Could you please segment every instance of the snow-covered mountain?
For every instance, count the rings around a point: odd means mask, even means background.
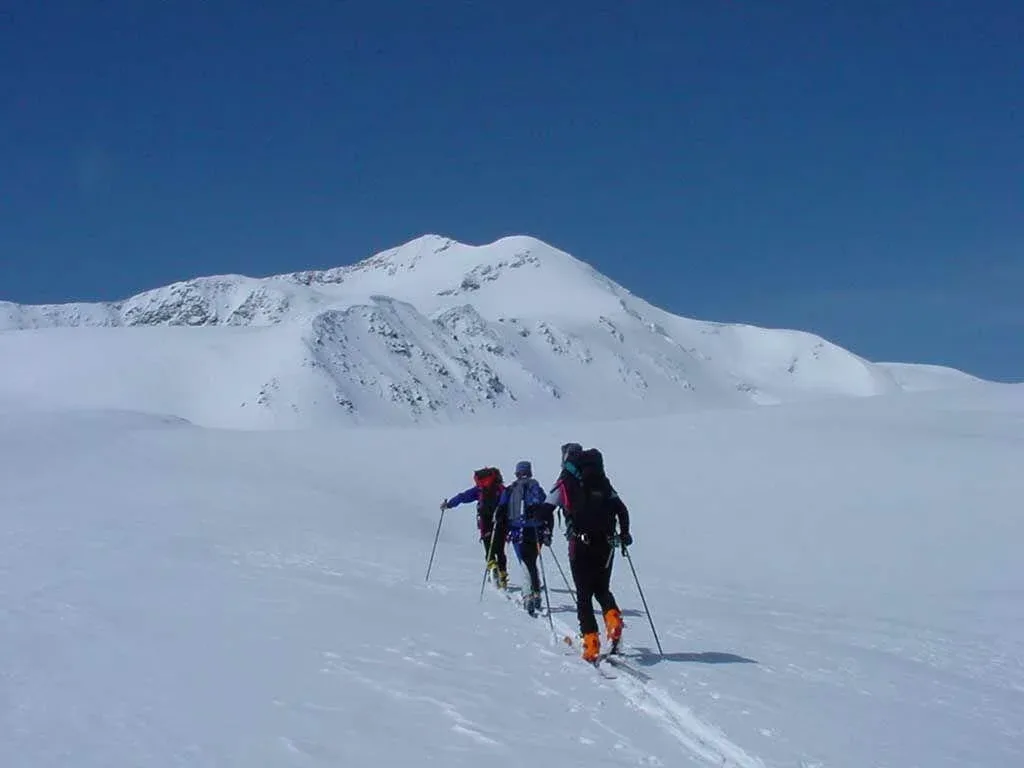
[[[0,351],[0,401],[83,407],[123,407],[174,414],[201,423],[222,426],[293,426],[333,422],[386,423],[519,416],[623,417],[709,407],[783,402],[823,396],[862,396],[959,385],[973,378],[952,369],[873,364],[812,334],[691,320],[658,309],[570,255],[530,237],[510,237],[476,248],[431,234],[347,267],[258,278],[233,275],[199,278],[152,290],[116,303],[25,306],[0,302],[0,332]]]
[[[407,766],[706,766],[744,768],[903,766],[1016,768],[1024,763],[1024,568],[1021,563],[1024,438],[1024,386],[980,382],[950,369],[869,362],[810,334],[699,322],[660,311],[567,255],[533,240],[517,237],[477,249],[426,237],[348,268],[265,278],[226,277],[191,280],[110,305],[4,306],[0,342],[0,593],[0,766]],[[558,473],[558,446],[570,439],[601,448],[631,514],[630,559],[615,555],[611,585],[625,616],[625,666],[595,670],[580,662],[567,545],[560,529],[541,557],[546,610],[533,619],[516,604],[526,580],[509,547],[511,590],[480,593],[483,559],[471,504],[438,515],[437,502],[468,485],[473,467],[530,461],[544,486]],[[346,425],[459,420],[484,421],[402,429]],[[204,428],[321,425],[342,428],[252,432]],[[529,413],[558,418],[493,428]],[[797,400],[774,408],[696,409]]]

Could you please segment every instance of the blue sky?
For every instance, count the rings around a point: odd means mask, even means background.
[[[872,359],[947,363],[992,378],[1024,379],[1024,4],[1017,2],[763,2],[728,0],[693,2],[415,2],[310,0],[300,3],[203,0],[76,2],[7,1],[0,12],[0,298],[21,302],[112,299],[194,275],[234,272],[256,275],[349,263],[426,232],[482,243],[510,233],[531,233],[578,256],[654,303],[688,316],[813,330]]]

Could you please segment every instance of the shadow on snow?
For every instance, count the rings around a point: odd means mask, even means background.
[[[716,665],[721,664],[757,664],[756,660],[730,653],[713,651],[703,652],[678,652],[659,655],[656,650],[646,647],[634,647],[625,656],[644,666],[650,666],[664,661],[673,662],[696,663]]]

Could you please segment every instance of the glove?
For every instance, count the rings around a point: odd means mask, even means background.
[[[629,532],[625,532],[620,535],[620,542],[623,548],[630,546],[633,542],[633,538]]]
[[[440,506],[440,511],[444,511],[449,508],[448,507],[448,503],[447,499],[441,501]]]
[[[552,535],[550,530],[545,529],[542,533],[541,538],[542,544],[551,547],[552,539]]]

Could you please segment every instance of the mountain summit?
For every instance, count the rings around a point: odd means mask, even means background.
[[[349,266],[258,278],[235,275],[195,278],[111,303],[26,306],[0,301],[0,402],[30,403],[44,407],[113,407],[173,414],[202,424],[243,427],[290,426],[338,423],[392,423],[534,416],[620,417],[659,414],[695,408],[775,403],[825,396],[865,396],[967,383],[971,377],[949,369],[872,363],[809,333],[701,321],[675,316],[645,302],[575,257],[529,236],[508,237],[485,246],[471,246],[429,234]]]
[[[582,316],[596,308],[608,312],[627,291],[571,256],[531,237],[509,237],[483,247],[467,246],[437,235],[427,235],[349,266],[317,271],[304,271],[263,278],[229,275],[197,278],[163,287],[114,303],[23,306],[0,302],[0,330],[50,327],[168,325],[207,326],[213,325],[254,326],[274,325],[325,307],[335,308],[370,302],[382,295],[414,304],[427,314],[453,306],[461,300],[508,315],[523,311],[562,312]]]

